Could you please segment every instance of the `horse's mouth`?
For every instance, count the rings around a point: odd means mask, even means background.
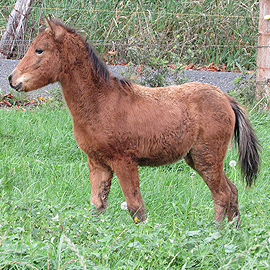
[[[16,90],[16,91],[21,92],[19,91],[24,91],[24,89],[22,87],[22,82],[18,83],[20,84],[14,86],[11,82],[10,85],[10,86]]]

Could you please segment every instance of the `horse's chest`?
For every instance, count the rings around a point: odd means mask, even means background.
[[[74,126],[73,133],[78,145],[87,155],[91,155],[96,152],[106,151],[105,148],[107,147],[106,142],[106,138],[104,138],[104,134],[100,132],[96,129],[86,128],[82,127],[84,128]]]

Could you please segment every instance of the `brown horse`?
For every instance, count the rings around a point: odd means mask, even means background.
[[[30,91],[58,81],[60,82],[65,100],[73,118],[73,127],[74,135],[80,148],[87,154],[90,173],[91,187],[91,202],[101,211],[105,209],[110,189],[112,176],[114,171],[118,178],[126,200],[129,212],[136,223],[145,220],[145,209],[139,187],[138,165],[143,166],[155,166],[172,163],[183,158],[203,179],[209,188],[215,205],[215,220],[221,222],[227,216],[229,221],[236,217],[239,222],[238,193],[237,188],[228,178],[223,169],[223,160],[233,134],[239,149],[239,160],[243,175],[249,187],[256,178],[259,166],[259,144],[245,112],[235,100],[214,86],[200,83],[189,83],[158,88],[150,88],[138,85],[129,81],[116,78],[108,70],[89,44],[76,32],[56,20],[47,19],[48,28],[38,35],[21,61],[9,77],[10,85],[18,91]]]

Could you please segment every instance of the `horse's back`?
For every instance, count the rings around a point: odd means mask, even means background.
[[[233,127],[234,126],[235,116],[233,111],[227,94],[223,92],[218,88],[209,84],[196,82],[193,82],[180,85],[173,85],[165,87],[160,87],[154,88],[139,86],[137,88],[138,95],[153,99],[156,104],[160,107],[168,108],[169,111],[172,107],[180,113],[178,114],[183,114],[183,112],[187,112],[189,118],[196,119],[204,126],[206,121],[210,123],[219,123],[224,121],[227,122],[229,118]]]

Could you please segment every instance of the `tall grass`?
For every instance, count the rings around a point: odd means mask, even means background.
[[[93,43],[97,49],[109,63],[119,63],[132,62],[138,64],[144,64],[138,56],[145,54],[149,57],[143,60],[155,57],[157,51],[160,58],[174,64],[178,63],[204,65],[212,62],[216,64],[225,64],[228,70],[247,70],[256,68],[256,50],[258,26],[259,1],[250,0],[234,1],[223,0],[219,1],[212,0],[194,1],[154,1],[142,0],[136,1],[132,0],[124,1],[115,0],[109,1],[73,1],[56,0],[58,1],[43,0],[45,1],[35,1],[29,24],[29,38],[32,39],[40,26],[40,19],[44,19],[43,14],[52,14],[53,17],[57,17],[69,25],[78,29]],[[0,7],[3,18],[1,22],[2,28],[12,7],[6,8],[2,6],[8,6],[13,4],[16,0],[0,1]],[[108,51],[116,52],[116,56],[108,55]]]
[[[270,207],[269,168],[270,147],[269,127],[270,113],[250,115],[263,147],[262,166],[257,185],[247,190],[241,182],[239,170],[229,166],[229,161],[236,158],[236,153],[230,148],[224,162],[227,175],[238,186],[241,217],[240,229],[236,229],[225,221],[222,232],[215,229],[213,204],[209,190],[201,178],[182,161],[173,165],[154,168],[140,168],[141,188],[147,210],[147,222],[135,225],[127,212],[122,210],[120,205],[125,200],[117,180],[113,178],[108,210],[103,214],[97,216],[94,209],[90,204],[90,187],[86,156],[77,146],[72,134],[72,125],[70,116],[65,107],[51,106],[49,102],[33,110],[0,110],[0,269],[220,269],[269,269],[270,253],[270,234],[269,219]]]

